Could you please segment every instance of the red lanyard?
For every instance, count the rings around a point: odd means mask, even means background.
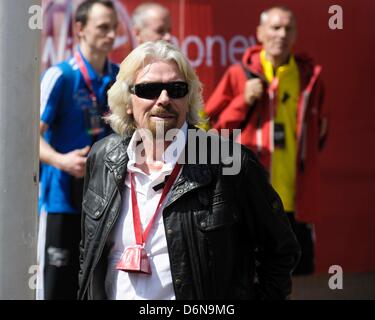
[[[91,100],[92,100],[94,106],[98,105],[97,104],[97,98],[94,92],[91,80],[88,73],[88,70],[82,58],[80,53],[77,50],[75,53],[75,58],[77,62],[78,66],[83,77],[86,85],[89,91]]]
[[[136,244],[142,245],[146,242],[148,235],[157,216],[160,208],[164,200],[171,188],[176,179],[181,167],[181,165],[177,163],[174,168],[170,176],[167,181],[162,193],[161,197],[154,213],[150,221],[147,226],[146,230],[142,233],[142,229],[140,220],[140,216],[135,189],[135,182],[134,177],[132,173],[130,173],[131,189],[131,194],[133,217],[133,221],[134,229],[136,240]]]

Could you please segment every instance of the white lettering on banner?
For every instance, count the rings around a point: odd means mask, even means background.
[[[199,36],[193,35],[189,35],[180,44],[177,38],[173,36],[172,41],[173,44],[181,48],[182,52],[186,55],[194,68],[204,65],[209,66],[213,66],[213,52],[214,44],[217,43],[220,47],[220,56],[218,57],[221,66],[226,66],[229,64],[239,63],[241,60],[243,55],[247,48],[255,44],[256,40],[254,36],[247,37],[242,35],[236,35],[229,39],[229,45],[223,36],[217,35],[205,37],[203,41]],[[189,51],[189,46],[195,44],[195,49],[198,51],[195,57],[191,57],[191,53]]]
[[[188,50],[190,43],[195,43],[198,51],[197,58],[193,60],[190,56],[189,58],[190,62],[193,68],[195,68],[201,65],[203,61],[204,53],[204,46],[202,41],[198,36],[190,35],[185,38],[181,45],[181,49],[186,55],[189,51]]]
[[[245,51],[249,46],[249,43],[248,43],[246,38],[242,36],[236,35],[236,36],[232,38],[229,42],[229,55],[230,63],[235,63],[240,61],[242,56]],[[235,59],[237,54],[239,56],[239,60]],[[237,43],[241,45],[237,47]]]
[[[328,13],[333,14],[329,19],[328,24],[330,29],[333,30],[339,29],[342,30],[343,28],[343,10],[341,6],[339,5],[333,5],[329,7]]]
[[[226,64],[227,59],[226,44],[224,37],[220,36],[215,36],[211,37],[209,35],[206,39],[207,54],[207,58],[206,62],[207,66],[211,66],[213,65],[212,58],[213,54],[212,53],[213,47],[215,43],[219,43],[220,47],[220,62],[221,66],[225,66]]]
[[[236,34],[229,38],[219,35],[213,35],[201,36],[188,34],[180,41],[174,36],[172,36],[172,43],[181,48],[182,52],[186,55],[194,68],[203,66],[212,67],[217,64],[224,68],[230,64],[239,63],[246,49],[256,43],[254,35],[247,36]],[[44,28],[49,31],[43,40],[42,58],[42,62],[48,66],[66,59],[72,54],[72,39],[69,31],[72,8],[66,4],[60,4],[56,1],[43,12],[41,6],[31,6],[28,12],[34,15],[29,20],[29,27],[42,29],[42,17],[45,23]],[[114,0],[119,14],[119,23],[122,27],[123,33],[118,35],[115,42],[115,49],[119,46],[124,45],[131,40],[129,31],[131,27],[129,16],[125,5],[118,0]],[[131,42],[130,49],[135,45]],[[61,16],[65,18],[63,22]],[[124,56],[128,53],[124,51]]]

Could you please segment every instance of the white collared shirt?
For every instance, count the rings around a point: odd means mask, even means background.
[[[162,211],[170,193],[166,197],[146,241],[145,247],[150,263],[151,275],[139,273],[130,273],[116,269],[116,265],[127,247],[136,244],[135,239],[130,191],[130,174],[125,177],[125,186],[122,201],[122,209],[107,241],[110,248],[108,259],[108,267],[105,282],[105,288],[108,299],[117,300],[171,300],[175,299],[166,238],[162,215]],[[162,193],[162,189],[155,191],[153,187],[165,181],[165,177],[171,173],[186,143],[187,129],[186,121],[177,137],[168,147],[163,155],[164,163],[162,169],[148,175],[135,166],[137,157],[135,153],[139,136],[137,132],[132,137],[127,150],[129,161],[127,165],[127,171],[133,173],[135,181],[137,199],[143,231],[145,230],[156,209]]]

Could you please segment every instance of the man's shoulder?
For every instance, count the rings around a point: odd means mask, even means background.
[[[74,58],[69,58],[71,59],[65,60],[63,61],[53,65],[45,70],[45,71],[42,78],[45,79],[47,78],[50,79],[52,78],[56,80],[75,76],[78,69],[74,60]]]
[[[103,151],[107,151],[111,149],[123,141],[123,137],[115,133],[113,133],[103,138],[98,141],[93,145],[92,149],[95,149],[96,152]]]
[[[314,61],[314,60],[312,57],[305,53],[298,53],[294,55],[294,58],[301,72],[308,73],[308,74],[313,73],[314,68],[316,67],[320,67],[320,65]]]
[[[114,77],[118,74],[120,68],[119,64],[114,62],[110,60],[109,62],[111,69],[111,76],[115,76]]]
[[[238,78],[240,75],[241,79],[242,77],[246,77],[245,67],[240,61],[239,63],[235,63],[229,66],[226,71],[226,76],[230,78]]]
[[[119,64],[114,62],[110,60],[109,62],[111,66],[114,70],[119,70],[120,69],[120,65]]]
[[[296,54],[295,53],[294,57],[296,64],[297,64],[300,76],[303,86],[310,86],[310,87],[314,86],[315,90],[321,90],[323,86],[319,85],[317,87],[316,83],[322,84],[321,74],[322,70],[322,66],[316,63],[311,57],[304,53]]]
[[[296,62],[304,64],[314,65],[314,59],[309,55],[305,52],[299,52],[294,54],[294,59],[295,57]]]
[[[220,156],[220,163],[225,166],[232,166],[234,169],[227,172],[235,172],[240,175],[246,171],[258,172],[266,176],[268,175],[265,169],[260,162],[256,154],[251,150],[247,147],[241,144],[220,135],[219,137],[220,145],[220,150],[222,150]]]
[[[247,78],[249,77],[249,73],[254,74],[262,74],[262,69],[260,61],[260,53],[263,47],[259,46],[253,46],[248,48],[247,48],[243,56],[241,61],[231,64],[226,71],[227,75],[234,76],[238,77],[239,75],[242,77]]]
[[[115,150],[120,150],[122,152],[126,151],[127,145],[130,141],[130,137],[123,137],[116,133],[114,133],[102,139],[101,139],[92,146],[90,153],[91,156],[95,155],[96,156],[102,157],[106,154],[111,152]]]
[[[205,131],[195,127],[189,126],[188,136],[189,134],[188,143],[190,145],[194,138],[196,141],[191,150],[194,153],[197,143],[199,147],[199,152],[205,151],[209,159],[207,159],[208,163],[214,163],[223,166],[238,166],[239,171],[238,172],[248,167],[264,170],[257,157],[254,152],[243,145],[223,136],[218,130],[212,129]],[[206,150],[202,149],[206,146]],[[216,159],[212,157],[219,157]]]
[[[70,59],[65,61],[55,64],[47,69],[42,73],[41,80],[41,91],[42,101],[46,101],[46,97],[56,99],[56,96],[64,95],[69,96],[71,91],[70,89],[74,82],[76,69],[72,60]]]

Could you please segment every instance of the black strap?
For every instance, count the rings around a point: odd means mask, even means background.
[[[249,106],[248,111],[245,118],[241,124],[240,127],[241,130],[244,129],[249,120],[253,114],[254,112],[255,107],[253,106]],[[259,78],[258,76],[249,70],[249,68],[242,63],[241,62],[241,66],[248,80],[252,79]],[[260,113],[259,116],[257,120],[257,125],[261,124],[260,123]]]
[[[258,78],[254,73],[249,70],[247,66],[245,66],[242,62],[241,65],[243,69],[246,76],[249,80],[254,78]]]

